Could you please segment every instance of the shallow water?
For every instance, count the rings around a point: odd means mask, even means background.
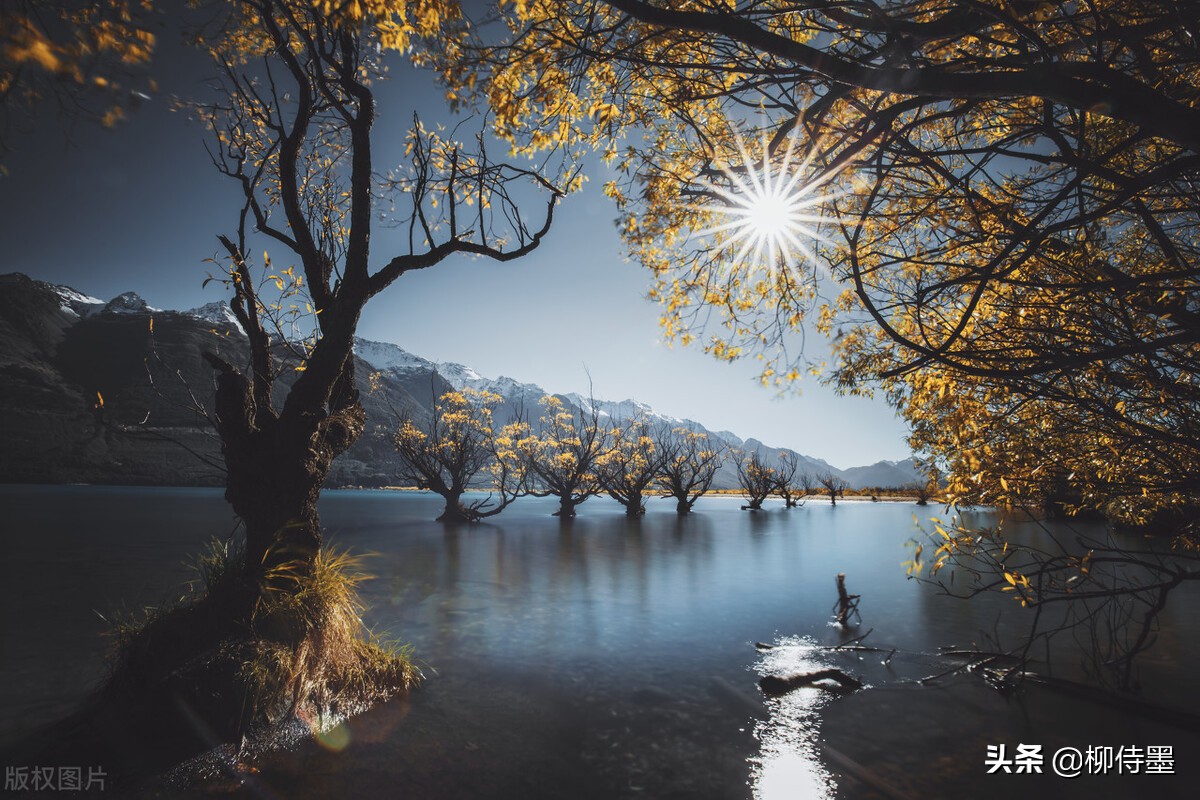
[[[955,677],[928,688],[911,681],[947,669],[936,647],[983,642],[983,633],[1016,636],[1029,615],[1002,597],[958,602],[906,578],[901,563],[912,556],[906,543],[937,510],[902,504],[846,503],[744,513],[735,498],[703,499],[692,516],[679,519],[669,501],[653,501],[645,518],[629,522],[612,500],[590,499],[573,522],[553,519],[554,501],[526,498],[486,524],[453,527],[434,522],[441,499],[422,493],[327,491],[320,507],[330,541],[370,555],[367,623],[385,635],[413,644],[428,681],[408,697],[381,705],[318,740],[254,759],[254,774],[222,772],[215,757],[197,769],[212,775],[198,784],[148,788],[150,796],[244,792],[258,796],[605,797],[1009,797],[1014,791],[1067,797],[1192,796],[1200,738],[1037,689],[1002,698],[973,676]],[[8,556],[0,571],[0,742],[17,739],[70,710],[103,673],[105,616],[175,597],[190,574],[184,562],[214,533],[229,533],[234,521],[218,490],[100,487],[0,487],[0,513]],[[1161,641],[1142,667],[1147,694],[1163,703],[1200,710],[1195,660],[1200,654],[1200,597],[1181,591],[1164,614]],[[1073,781],[1050,774],[1048,755],[1060,747],[1173,745],[1177,775],[1085,775]],[[778,700],[764,700],[755,685],[760,673],[833,665],[865,679],[869,688],[845,696],[805,688]],[[1048,757],[1043,775],[986,775],[987,745],[1041,744]],[[861,598],[862,626],[848,634],[830,625],[837,572]],[[882,653],[834,653],[818,648],[873,629],[865,643],[898,651],[886,665]],[[1055,669],[1070,674],[1073,657],[1058,657]],[[759,654],[755,641],[781,645]]]

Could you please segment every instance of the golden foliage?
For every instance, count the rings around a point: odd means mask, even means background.
[[[540,400],[543,409],[537,430],[519,441],[517,445],[529,467],[531,478],[538,486],[531,492],[539,496],[554,495],[570,505],[578,504],[603,490],[602,473],[613,454],[612,441],[614,431],[601,425],[596,408],[570,411],[558,397],[547,395]]]
[[[0,6],[0,115],[5,133],[0,134],[0,156],[5,152],[10,131],[29,128],[41,103],[54,102],[62,113],[94,119],[109,127],[124,116],[124,105],[145,95],[141,89],[153,90],[153,81],[146,81],[141,73],[150,60],[155,44],[150,17],[154,6],[150,0],[113,0],[103,3],[86,3],[73,0],[9,0]]]
[[[1129,0],[970,9],[946,0],[910,0],[862,17],[843,3],[607,3],[529,1],[506,4],[509,38],[479,56],[496,131],[526,152],[598,150],[614,174],[603,190],[615,202],[629,255],[649,270],[667,338],[703,344],[716,359],[762,358],[762,382],[785,387],[818,367],[803,354],[803,328],[809,321],[833,340],[836,363],[827,378],[844,391],[869,393],[880,384],[913,427],[913,446],[946,473],[952,497],[972,503],[1043,503],[1102,510],[1116,518],[1141,524],[1172,508],[1200,503],[1200,423],[1199,192],[1200,51],[1171,6]],[[811,161],[802,182],[824,184],[832,195],[812,259],[764,275],[698,232],[713,225],[705,183],[771,158],[780,163],[790,138]]]

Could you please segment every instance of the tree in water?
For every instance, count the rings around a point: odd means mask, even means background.
[[[1105,515],[1176,539],[1169,561],[1184,582],[1197,578],[1184,555],[1200,547],[1200,304],[1200,247],[1195,234],[1200,213],[1200,32],[1192,4],[1109,0],[1087,3],[961,3],[950,0],[902,0],[857,6],[836,0],[755,3],[534,0],[509,7],[507,41],[479,51],[480,89],[495,110],[497,130],[525,149],[593,147],[617,167],[605,193],[615,200],[629,256],[649,269],[667,337],[697,342],[718,359],[762,358],[764,384],[788,386],[811,367],[802,347],[808,321],[835,341],[835,360],[826,380],[848,393],[881,389],[911,425],[914,450],[942,471],[946,502]],[[789,258],[757,258],[754,244],[764,232],[747,196],[766,174],[769,210],[789,207],[791,213],[763,215]],[[1094,540],[1096,551],[1137,571],[1142,554]],[[827,302],[818,289],[827,274],[845,288]],[[524,89],[532,76],[547,76],[536,96]],[[1037,607],[1039,581],[1033,581],[1025,600]],[[1055,605],[1081,601],[1050,594]]]
[[[434,404],[425,424],[419,423],[411,412],[402,413],[393,442],[403,462],[402,478],[435,492],[445,499],[445,508],[437,521],[452,522],[475,521],[498,514],[516,499],[526,493],[525,461],[517,456],[515,444],[529,428],[520,418],[496,431],[493,410],[504,399],[496,393],[468,389],[444,393]],[[491,492],[487,497],[464,503],[462,497],[481,475],[488,475]]]
[[[816,477],[817,484],[823,489],[825,494],[829,497],[832,505],[836,506],[837,498],[843,496],[848,486],[847,482],[830,472],[826,471],[818,474]]]
[[[737,466],[739,485],[748,498],[748,504],[742,506],[742,510],[756,511],[761,509],[764,500],[777,490],[778,482],[778,472],[773,468],[766,466],[759,453],[755,452],[751,456],[740,459]]]
[[[611,451],[611,432],[600,425],[599,412],[593,400],[575,413],[567,409],[559,398],[547,395],[540,400],[543,410],[535,435],[523,441],[521,447],[527,463],[531,483],[530,494],[541,497],[552,496],[559,498],[559,508],[553,515],[565,518],[575,517],[576,507],[604,489],[600,477]]]
[[[604,490],[624,507],[627,516],[636,517],[645,513],[644,497],[654,482],[660,470],[662,455],[657,449],[655,437],[648,421],[643,418],[635,418],[627,421],[614,423],[613,438],[610,450],[600,470],[600,481]]]
[[[1200,31],[1183,4],[1109,0],[1082,6],[1022,4],[971,8],[946,0],[903,0],[861,14],[840,2],[674,5],[632,0],[596,2],[525,2],[508,10],[510,37],[477,56],[499,131],[527,150],[594,146],[619,168],[605,192],[616,201],[630,256],[650,270],[666,334],[687,344],[712,328],[705,349],[720,359],[761,357],[764,383],[788,387],[810,368],[802,345],[807,320],[836,340],[836,360],[827,380],[846,392],[883,389],[913,428],[913,447],[942,468],[950,501],[1099,511],[1124,524],[1163,523],[1200,543],[1194,510],[1200,501],[1200,398],[1193,378],[1200,370],[1200,322],[1195,305],[1200,253],[1194,233],[1200,213],[1200,111],[1193,99],[1200,76]],[[763,207],[787,208],[786,235],[763,229],[746,188],[763,183],[780,188]],[[845,287],[841,296],[825,302],[817,287],[824,270]],[[782,260],[761,258],[753,243],[773,236]],[[536,99],[523,92],[523,78],[549,74]]]
[[[722,444],[713,442],[709,436],[682,427],[669,430],[662,428],[656,435],[656,448],[661,455],[656,483],[663,496],[676,498],[676,512],[681,515],[690,513],[696,501],[709,490],[716,474],[724,462],[726,447]]]
[[[364,424],[351,351],[356,325],[367,302],[408,272],[430,268],[459,253],[508,262],[532,252],[549,232],[559,191],[535,171],[490,161],[481,134],[473,146],[450,141],[416,123],[407,135],[405,168],[383,173],[373,154],[372,130],[378,114],[376,89],[388,51],[406,51],[418,65],[430,59],[431,48],[453,50],[463,31],[456,3],[430,2],[422,14],[406,18],[401,7],[382,1],[336,7],[299,0],[250,0],[235,3],[206,44],[220,72],[221,101],[193,107],[213,132],[212,160],[239,187],[243,200],[234,235],[220,237],[226,252],[224,281],[234,294],[229,306],[250,339],[249,365],[241,369],[214,353],[205,354],[217,377],[216,416],[227,472],[226,497],[246,527],[246,570],[256,580],[285,563],[302,571],[313,562],[322,541],[316,502],[332,461],[361,436]],[[257,233],[295,263],[281,270],[265,254],[262,265],[279,295],[264,295],[254,277],[250,237]],[[409,231],[407,249],[380,257],[371,250],[373,219],[380,215]],[[282,365],[274,349],[285,331],[308,331],[296,361]],[[543,194],[542,211],[531,224],[515,198]],[[296,375],[280,404],[274,392],[284,371]]]
[[[916,498],[916,504],[923,506],[927,505],[930,499],[934,497],[939,493],[941,483],[939,470],[934,466],[930,466],[928,472],[928,478],[923,482],[918,482],[913,484],[909,487]]]
[[[803,504],[804,499],[810,492],[811,479],[806,472],[799,472],[799,458],[797,454],[789,450],[781,453],[775,492],[785,501],[785,508],[793,508]]]
[[[92,710],[105,718],[120,717],[139,759],[160,740],[171,741],[167,756],[177,756],[178,732],[204,723],[203,747],[212,747],[210,732],[232,743],[255,733],[275,734],[286,719],[322,720],[406,690],[420,675],[404,650],[373,637],[363,626],[354,557],[323,546],[316,502],[332,462],[362,434],[365,419],[356,384],[352,343],[365,304],[409,271],[430,268],[460,253],[509,262],[533,251],[550,229],[560,190],[533,170],[496,163],[488,157],[482,134],[468,147],[415,124],[398,147],[407,161],[389,173],[381,168],[372,146],[378,86],[391,52],[403,52],[420,64],[433,49],[452,52],[462,33],[457,3],[431,0],[411,19],[393,0],[370,0],[346,5],[294,0],[235,0],[214,5],[196,40],[213,57],[220,76],[213,85],[219,100],[187,106],[211,130],[211,159],[242,193],[235,229],[219,238],[225,252],[210,280],[222,281],[233,295],[229,306],[248,339],[249,354],[243,365],[218,352],[204,353],[216,381],[212,413],[226,470],[226,497],[243,523],[244,541],[222,542],[201,560],[202,579],[187,601],[151,612],[137,624],[120,627],[115,667]],[[371,249],[372,226],[379,217],[408,229],[407,243],[381,256]],[[263,241],[276,253],[254,258]],[[518,209],[517,196],[539,210]]]

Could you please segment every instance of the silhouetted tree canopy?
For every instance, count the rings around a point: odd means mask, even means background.
[[[226,252],[216,275],[232,292],[231,308],[250,340],[250,364],[232,365],[215,352],[207,355],[217,375],[216,413],[228,472],[226,496],[247,527],[247,565],[252,572],[291,562],[309,563],[322,542],[315,502],[331,462],[361,435],[365,417],[354,383],[353,337],[365,303],[410,271],[430,268],[459,253],[509,261],[534,251],[549,230],[560,191],[534,170],[492,161],[481,134],[474,142],[457,142],[415,121],[407,136],[404,164],[384,165],[373,156],[373,128],[383,103],[392,103],[393,83],[386,96],[379,91],[387,60],[402,53],[416,64],[454,55],[463,31],[457,3],[433,0],[415,5],[384,0],[339,4],[291,0],[243,0],[214,6],[220,13],[200,39],[219,70],[217,102],[192,106],[212,132],[210,151],[215,166],[241,189],[242,201],[233,234],[220,237]],[[372,249],[371,231],[377,221],[406,229],[409,237],[398,253]],[[272,400],[272,388],[283,369],[299,373],[280,408]],[[294,358],[287,364],[276,359],[271,344],[287,341]],[[265,243],[267,250],[259,263],[254,255]]]
[[[629,253],[651,271],[666,333],[686,343],[705,335],[704,348],[721,359],[763,355],[763,383],[788,386],[808,368],[802,333],[810,321],[834,340],[835,362],[826,377],[845,391],[868,392],[880,385],[914,428],[913,445],[945,470],[949,497],[971,502],[1041,504],[1053,495],[1072,508],[1098,508],[1118,519],[1144,524],[1164,510],[1200,502],[1200,303],[1197,298],[1200,164],[1200,16],[1192,3],[1103,0],[1095,3],[914,1],[852,4],[836,1],[732,3],[725,0],[568,2],[532,1],[513,6],[505,42],[476,52],[498,131],[528,150],[597,148],[615,171],[605,190],[616,202]],[[799,176],[793,191],[813,200],[787,261],[759,264],[718,230],[735,198],[770,170]]]

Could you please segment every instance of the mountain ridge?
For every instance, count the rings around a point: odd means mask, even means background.
[[[236,363],[246,355],[244,333],[225,301],[218,301],[185,311],[154,309],[132,290],[107,302],[68,287],[37,281],[17,272],[0,276],[0,375],[8,379],[0,396],[0,436],[10,456],[0,467],[0,481],[113,482],[219,485],[222,481],[218,441],[191,399],[210,404],[212,379],[199,354],[215,348]],[[498,413],[535,415],[542,396],[553,394],[575,409],[595,410],[599,417],[622,419],[641,414],[658,423],[704,433],[732,447],[757,452],[770,464],[784,453],[795,453],[804,472],[829,472],[855,487],[900,486],[921,480],[911,458],[840,470],[820,459],[724,431],[713,431],[694,420],[662,414],[634,398],[612,401],[572,393],[559,394],[508,376],[487,378],[468,365],[432,361],[394,344],[356,337],[357,376],[368,419],[368,433],[335,463],[329,485],[385,485],[397,483],[398,459],[389,441],[397,408],[412,407],[424,414],[444,391],[469,388],[494,392],[504,398]],[[736,469],[726,464],[714,483],[715,489],[736,487]],[[187,449],[197,456],[190,465],[182,462]],[[287,390],[284,377],[277,400]]]

